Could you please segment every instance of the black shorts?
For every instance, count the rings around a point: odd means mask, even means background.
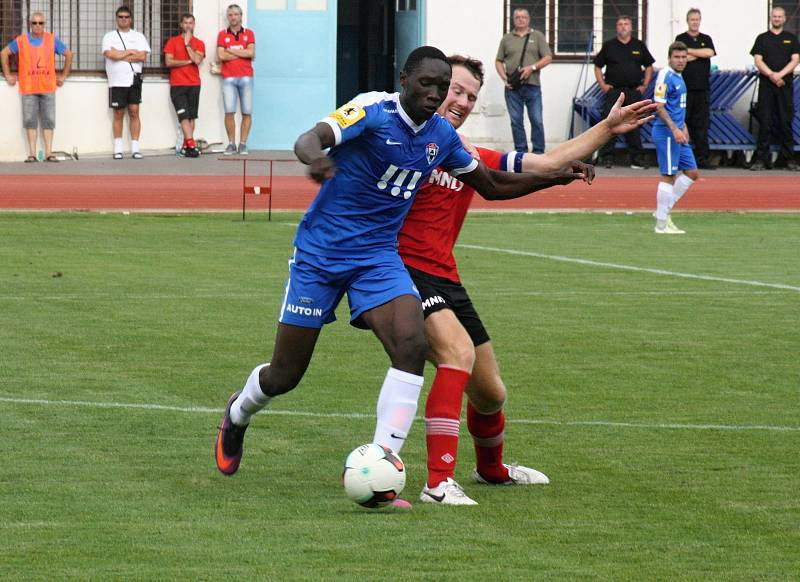
[[[491,340],[466,290],[463,286],[448,279],[429,274],[407,266],[408,271],[421,296],[424,317],[443,309],[449,309],[453,311],[459,321],[468,333],[476,347]]]
[[[198,115],[200,89],[200,85],[195,86],[176,86],[170,88],[170,96],[177,116],[179,121],[197,119]]]
[[[109,87],[109,107],[113,109],[124,109],[129,105],[136,105],[141,103],[141,97],[142,85],[134,83],[134,85],[127,87]]]

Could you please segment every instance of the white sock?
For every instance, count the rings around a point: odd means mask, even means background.
[[[131,140],[131,149],[132,153],[136,153],[140,151],[139,141],[137,140]]]
[[[114,153],[122,153],[123,147],[123,143],[122,138],[114,138]]]
[[[692,185],[695,182],[683,173],[676,180],[672,189],[672,195],[668,207],[668,213],[677,202],[686,192]]]
[[[386,446],[399,453],[404,444],[416,414],[417,404],[424,379],[420,376],[390,367],[383,383],[377,405],[377,422],[373,442]]]
[[[253,370],[248,378],[240,395],[231,406],[230,412],[230,416],[233,423],[239,426],[244,426],[249,424],[254,414],[266,407],[272,398],[263,393],[260,387],[259,378],[260,371],[270,363],[266,363],[258,366]]]
[[[672,196],[673,191],[673,187],[671,184],[664,182],[659,182],[657,192],[657,199],[656,218],[660,226],[663,226],[662,221],[666,221],[669,210],[669,202]]]

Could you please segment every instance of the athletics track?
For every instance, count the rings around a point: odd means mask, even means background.
[[[0,175],[0,210],[177,211],[242,211],[242,177],[231,174],[222,176],[82,174],[5,174]],[[489,202],[477,197],[472,209],[489,210],[545,211],[550,210],[653,210],[658,177],[654,170],[634,176],[617,176],[600,174],[591,186],[579,183],[553,188],[513,201]],[[723,171],[707,172],[680,202],[680,210],[707,211],[800,211],[800,174],[780,173],[753,175],[721,175]],[[307,178],[297,175],[274,176],[272,206],[274,211],[288,210],[303,211],[317,192],[317,186]],[[247,194],[248,213],[267,208],[267,195]],[[248,183],[259,183],[260,179],[255,178]]]

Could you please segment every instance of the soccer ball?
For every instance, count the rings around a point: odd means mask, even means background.
[[[398,497],[404,487],[406,479],[405,467],[399,456],[386,446],[373,443],[360,446],[350,453],[345,461],[342,479],[346,495],[355,502],[367,508],[381,507],[389,504]]]

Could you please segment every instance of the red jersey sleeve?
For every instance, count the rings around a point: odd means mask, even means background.
[[[218,33],[217,40],[217,47],[225,47],[225,43],[224,40],[226,34],[226,30],[222,30]]]
[[[166,54],[170,54],[174,55],[175,53],[176,45],[175,41],[177,37],[171,37],[165,44],[163,52]]]

